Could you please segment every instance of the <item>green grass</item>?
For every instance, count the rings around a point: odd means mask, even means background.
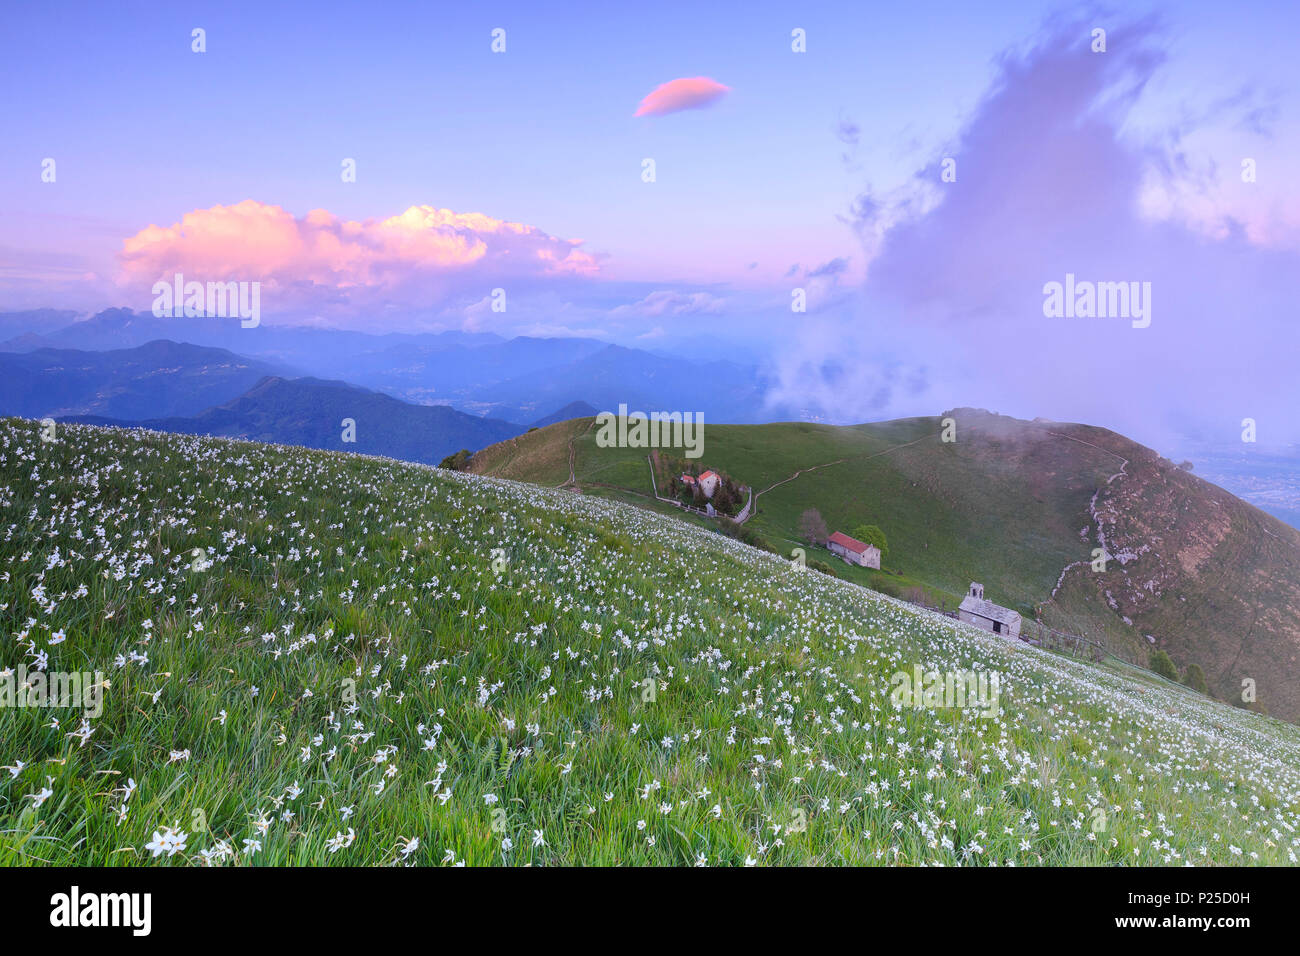
[[[1102,452],[1060,442],[1041,442],[1024,454],[998,438],[941,443],[941,421],[933,416],[846,428],[803,423],[743,426],[709,425],[702,463],[729,473],[761,493],[751,528],[784,549],[801,540],[799,519],[806,508],[817,507],[831,530],[849,530],[861,524],[878,524],[891,543],[885,567],[951,601],[958,601],[971,580],[982,580],[995,600],[1028,614],[1051,590],[1062,567],[1091,553],[1077,533],[1087,519],[1087,504],[1096,489],[1115,468],[1113,459]],[[575,473],[580,485],[616,485],[646,496],[652,492],[645,449],[596,447],[596,430],[575,426]],[[534,473],[515,449],[528,446],[531,454],[556,438],[541,432],[490,449],[477,472],[550,484],[552,475]],[[1034,478],[1068,471],[1059,481]],[[864,583],[870,577],[849,572]]]
[[[1193,662],[1204,669],[1211,692],[1224,701],[1240,701],[1244,679],[1254,683],[1258,698],[1249,707],[1300,721],[1300,534],[1122,436],[1090,426],[1039,421],[1027,422],[961,408],[951,413],[956,423],[955,442],[942,442],[943,416],[844,427],[799,423],[707,427],[701,464],[726,472],[758,491],[757,512],[745,527],[783,555],[799,547],[853,581],[897,596],[922,591],[931,604],[957,604],[970,581],[981,581],[991,599],[1052,627],[1102,643],[1112,652],[1140,665],[1156,646],[1167,651],[1183,671]],[[572,437],[577,485],[587,492],[611,497],[611,485],[625,489],[621,499],[651,507],[646,449],[597,447],[590,419],[573,423],[567,434],[541,432],[484,452],[480,473],[555,484],[528,465],[549,445],[564,444],[549,455],[567,461]],[[832,531],[875,523],[889,538],[883,574],[849,566],[803,541],[799,518],[809,508],[817,508]],[[1090,565],[1101,540],[1093,510],[1094,495],[1111,555],[1127,555],[1098,574]]]
[[[592,423],[593,419],[575,419],[557,423],[532,431],[481,450],[473,456],[469,470],[554,486],[568,482],[570,465],[569,443],[585,432]]]
[[[0,823],[0,864],[352,864],[851,864],[1293,863],[1300,795],[1300,729],[1174,688],[1009,644],[666,516],[591,496],[356,456],[179,436],[67,427],[43,445],[35,422],[0,420],[0,499],[4,503],[1,670],[47,655],[50,671],[101,670],[112,684],[83,744],[74,709],[0,707]],[[891,678],[918,665],[937,672],[999,671],[1001,715],[984,720],[974,709],[894,706]],[[187,834],[185,849],[155,858],[145,848],[164,826]],[[194,570],[195,547],[212,563]],[[330,838],[352,839],[332,854]]]

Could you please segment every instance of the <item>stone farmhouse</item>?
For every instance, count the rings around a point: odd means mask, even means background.
[[[880,569],[880,562],[881,552],[876,546],[864,543],[847,535],[837,531],[830,536],[827,546],[830,551],[849,563],[876,569]]]
[[[969,593],[963,599],[959,607],[958,616],[960,620],[996,634],[1018,637],[1021,625],[1021,614],[984,599],[984,586],[977,582],[971,582]]]

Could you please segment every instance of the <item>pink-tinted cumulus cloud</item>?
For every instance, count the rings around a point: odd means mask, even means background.
[[[298,217],[281,207],[249,199],[233,205],[193,210],[169,226],[150,225],[125,241],[120,257],[126,285],[149,284],[179,271],[199,281],[256,280],[273,289],[325,293],[335,299],[402,299],[417,295],[428,301],[454,294],[462,287],[480,289],[486,282],[593,276],[599,271],[598,258],[578,248],[582,241],[556,238],[535,227],[475,213],[459,213],[422,204],[385,220],[346,221],[320,208]]]

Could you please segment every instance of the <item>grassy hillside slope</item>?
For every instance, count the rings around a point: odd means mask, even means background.
[[[1238,699],[1249,680],[1266,711],[1295,721],[1300,711],[1300,532],[1218,487],[1165,461],[1148,449],[1098,429],[1092,439],[1127,458],[1123,476],[1106,484],[1097,497],[1096,510],[1108,553],[1118,557],[1102,575],[1080,566],[1070,570],[1067,581],[1077,590],[1087,592],[1090,606],[1105,605],[1178,661],[1201,662],[1212,690],[1225,699]]]
[[[1300,728],[1213,703],[1181,688],[1066,660],[903,605],[670,517],[562,491],[357,456],[177,435],[71,426],[45,444],[34,421],[0,420],[0,496],[4,509],[0,669],[101,670],[109,682],[101,714],[86,719],[70,709],[0,707],[0,863],[428,864],[1185,863],[1294,863],[1300,810]],[[997,711],[895,704],[893,674],[912,671],[1001,674]]]
[[[805,509],[817,508],[833,531],[874,523],[884,530],[890,546],[884,573],[833,564],[848,579],[901,593],[906,584],[922,583],[954,605],[972,580],[982,581],[991,599],[1062,630],[1084,635],[1141,664],[1155,648],[1167,650],[1181,670],[1194,663],[1205,670],[1212,692],[1223,700],[1241,701],[1244,681],[1252,682],[1256,699],[1247,705],[1296,721],[1300,712],[1300,533],[1119,435],[1094,426],[1013,419],[973,409],[955,409],[956,441],[941,441],[942,417],[918,418],[846,428],[800,423],[749,426],[707,425],[702,463],[725,471],[758,491],[758,511],[748,526],[783,554],[804,546],[798,520]],[[652,493],[645,449],[598,448],[591,419],[555,431],[544,429],[478,455],[470,466],[477,472],[554,485],[567,480],[570,441],[578,487],[608,497],[613,486],[628,489],[627,501]],[[1091,565],[1097,547],[1116,557],[1099,573]],[[537,460],[557,463],[548,471],[531,467]]]

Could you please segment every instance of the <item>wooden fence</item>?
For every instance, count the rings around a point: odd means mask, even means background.
[[[1038,621],[1022,619],[1019,639],[1038,647],[1068,654],[1075,657],[1100,662],[1109,656],[1132,665],[1146,668],[1103,643],[1096,640],[1050,627]],[[955,619],[959,618],[958,609],[949,607],[943,600],[937,606],[923,599],[909,602],[932,612]]]
[[[647,455],[647,461],[650,467],[653,496],[656,500],[672,505],[686,511],[705,517],[722,517],[741,525],[752,516],[751,511],[754,497],[752,488],[747,486],[739,486],[748,496],[744,507],[733,517],[716,511],[711,516],[707,510],[687,505],[676,499],[662,496],[658,491],[653,459]]]
[[[1023,621],[1019,637],[1028,643],[1047,649],[1065,653],[1077,657],[1100,662],[1108,656],[1116,656],[1112,650],[1103,644],[1079,635],[1067,633],[1047,626],[1035,621]]]

